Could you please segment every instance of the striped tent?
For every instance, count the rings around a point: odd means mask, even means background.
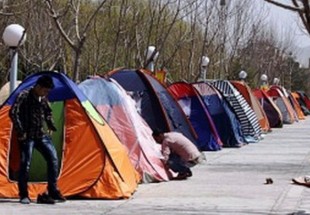
[[[229,81],[225,80],[218,80],[216,81],[212,81],[211,83],[215,88],[219,90],[225,99],[230,105],[231,106],[240,122],[242,131],[247,142],[257,142],[261,139],[261,135],[262,131],[260,126],[256,115],[244,98],[240,93]]]
[[[265,112],[260,104],[258,100],[253,94],[251,89],[247,83],[243,81],[230,81],[237,90],[238,90],[248,103],[255,113],[258,119],[258,120],[263,132],[266,133],[271,131],[270,125],[267,117]]]

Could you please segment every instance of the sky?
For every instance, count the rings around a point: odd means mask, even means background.
[[[269,18],[271,22],[275,23],[280,32],[281,32],[281,28],[284,32],[290,32],[292,36],[294,39],[295,45],[302,47],[310,46],[310,36],[301,29],[302,25],[302,24],[297,14],[288,10],[279,7],[271,4],[269,3],[264,3],[264,5],[269,11],[269,13],[268,18]],[[277,0],[280,2],[289,2],[291,1],[285,0]],[[263,0],[258,0],[261,1]],[[287,29],[289,30],[284,30]]]
[[[254,0],[264,6],[268,11],[268,18],[273,25],[271,26],[275,26],[282,37],[291,37],[293,41],[293,45],[292,49],[293,55],[296,61],[300,63],[302,67],[309,67],[310,51],[310,35],[302,29],[303,27],[300,19],[296,13],[271,4],[263,1],[265,0]],[[289,4],[292,0],[276,0],[283,3],[287,3]]]

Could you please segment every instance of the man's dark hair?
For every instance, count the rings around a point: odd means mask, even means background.
[[[153,135],[154,136],[158,136],[163,133],[160,129],[156,128],[153,130],[152,136]]]
[[[52,89],[54,88],[54,85],[52,77],[48,75],[43,75],[39,78],[38,79],[36,83],[36,85],[40,85],[40,86],[45,88]]]

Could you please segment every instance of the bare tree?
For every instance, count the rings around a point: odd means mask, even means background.
[[[283,3],[279,1],[273,0],[264,0],[264,1],[280,7],[291,11],[297,12],[308,34],[310,34],[310,2],[305,0],[291,0],[291,4]]]
[[[196,80],[201,76],[200,66],[201,56],[206,55],[211,59],[208,71],[208,77],[218,78],[221,58],[225,69],[225,75],[231,79],[240,68],[244,68],[257,76],[264,69],[261,63],[272,49],[260,49],[261,43],[281,50],[285,49],[276,42],[280,38],[275,34],[271,37],[267,36],[266,24],[262,24],[261,17],[251,15],[253,6],[249,3],[239,0],[228,2],[225,9],[220,3],[225,1],[211,0],[138,0],[134,1],[128,0],[83,1],[79,0],[43,0],[7,0],[6,6],[0,9],[0,28],[11,22],[21,23],[27,30],[27,40],[21,51],[20,70],[25,71],[30,71],[48,69],[59,69],[73,72],[72,78],[76,81],[89,74],[102,73],[118,67],[141,68],[148,64],[145,53],[147,46],[155,45],[160,54],[156,62],[156,67],[170,72],[172,80],[182,80],[192,81]],[[268,71],[275,72],[280,60],[270,64]],[[6,58],[6,47],[0,43],[0,56]],[[2,59],[0,67],[6,67],[6,60]]]
[[[42,9],[45,5],[40,1],[34,1],[29,2],[27,6],[28,8],[27,16],[25,22],[27,33],[28,38],[27,42],[21,51],[21,55],[25,62],[25,70],[29,72],[41,70],[53,70],[60,59],[61,53],[63,49],[62,46],[62,41],[58,34],[55,34],[53,27],[53,24],[48,15]]]
[[[249,27],[254,25],[257,27],[262,26],[262,22],[264,21],[264,17],[262,15],[262,9],[256,12],[262,16],[257,16],[253,15],[258,8],[250,2],[238,1],[232,2],[231,6],[230,13],[227,17],[232,17],[228,20],[227,35],[227,49],[225,57],[225,71],[227,79],[237,79],[236,75],[241,71],[235,71],[234,64],[235,59],[238,58],[238,49],[246,44],[251,37],[253,32],[253,30],[257,32],[257,29],[252,29]]]
[[[15,21],[17,16],[20,16],[25,15],[24,11],[27,11],[27,3],[30,1],[18,1],[18,0],[14,2],[12,1],[3,1],[1,5],[0,6],[0,28],[4,30],[8,25],[12,23],[12,21]],[[9,49],[1,40],[0,45],[0,87],[8,81],[10,64],[11,64],[11,57],[8,50]],[[20,46],[18,49],[20,50]]]
[[[80,12],[81,0],[69,0],[68,4],[64,14],[63,14],[56,10],[55,6],[52,0],[45,0],[46,5],[49,12],[57,28],[61,35],[70,47],[71,47],[75,54],[74,58],[73,71],[73,81],[79,81],[81,58],[82,51],[87,37],[87,33],[89,30],[93,21],[98,13],[99,13],[101,8],[103,7],[107,0],[102,0],[87,19],[83,27],[82,27],[80,23],[80,18],[81,14]],[[74,36],[70,37],[70,29],[66,32],[64,25],[61,20],[63,16],[68,10],[72,11],[73,17],[73,23],[75,31]]]

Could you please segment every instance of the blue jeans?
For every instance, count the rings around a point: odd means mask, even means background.
[[[187,173],[191,172],[189,166],[188,168],[187,162],[183,161],[179,155],[172,153],[171,153],[167,162],[168,165],[170,169],[171,169],[175,172],[180,173]]]
[[[19,176],[18,182],[19,194],[20,198],[28,197],[28,190],[27,185],[29,178],[29,173],[32,156],[33,150],[35,148],[42,154],[47,163],[48,173],[47,172],[48,184],[48,192],[50,193],[57,192],[58,188],[57,187],[58,165],[58,161],[57,154],[56,150],[52,142],[50,136],[45,135],[40,139],[31,139],[24,141],[20,143],[21,154],[21,158]]]

